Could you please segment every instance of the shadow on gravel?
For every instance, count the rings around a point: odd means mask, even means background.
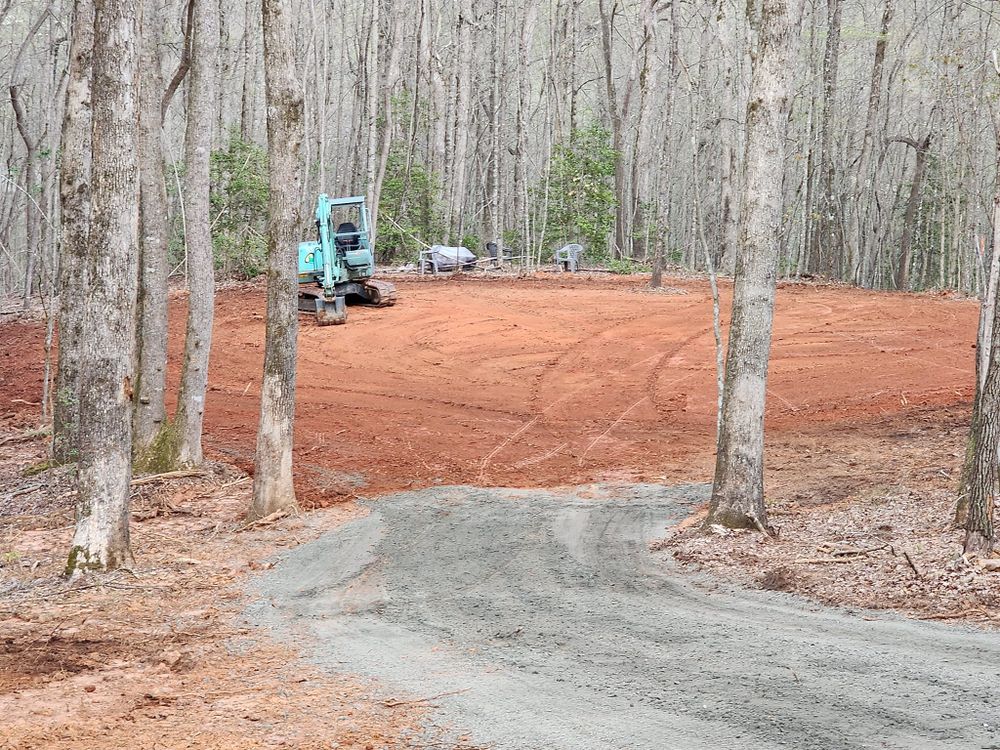
[[[705,486],[596,485],[565,493],[452,487],[395,495],[370,504],[371,513],[291,552],[252,586],[258,601],[247,613],[249,621],[269,626],[328,669],[374,677],[387,689],[416,698],[435,696],[435,720],[497,750],[663,750],[805,748],[941,748],[969,750],[1000,745],[1000,639],[995,634],[819,607],[776,593],[722,590],[679,572],[672,563],[649,551],[648,544],[708,495]]]

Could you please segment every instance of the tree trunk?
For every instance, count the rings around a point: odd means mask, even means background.
[[[976,378],[976,390],[971,429],[961,476],[954,522],[957,528],[967,528],[970,521],[970,507],[975,486],[984,479],[978,475],[989,468],[980,466],[981,443],[985,437],[990,437],[989,431],[996,431],[995,424],[984,424],[983,408],[987,406],[985,395],[988,377],[994,368],[994,348],[997,344],[997,328],[1000,324],[1000,318],[997,314],[997,284],[1000,277],[1000,108],[994,108],[992,114],[996,153],[995,164],[996,185],[993,204],[992,248],[989,274],[981,309],[977,339]],[[992,514],[979,509],[976,526],[983,526],[983,521],[992,520]],[[980,489],[975,491],[977,500],[981,505],[986,499],[986,494]],[[997,407],[996,394],[991,392],[993,409]],[[997,417],[987,414],[984,418],[994,423]],[[1000,77],[1000,60],[996,60],[997,74]],[[974,545],[983,539],[972,539]]]
[[[514,216],[519,232],[521,246],[518,253],[525,256],[529,253],[530,243],[528,197],[528,168],[527,121],[531,80],[527,72],[527,61],[532,47],[539,6],[538,0],[528,0],[527,5],[523,10],[518,45],[518,59],[522,62],[517,67],[518,95],[516,117],[514,180]]]
[[[203,462],[202,433],[214,312],[214,269],[210,217],[210,160],[216,116],[219,28],[219,12],[216,0],[194,0],[193,43],[188,100],[184,189],[189,299],[184,355],[176,420],[178,446],[177,461],[183,465],[198,465]]]
[[[472,68],[472,31],[473,23],[471,1],[463,0],[459,5],[458,32],[458,56],[455,99],[455,137],[452,179],[451,208],[452,223],[455,230],[456,244],[463,244],[465,231],[466,185],[468,170],[468,144],[471,125],[469,116],[473,73]],[[453,227],[449,226],[447,231],[452,232]]]
[[[370,208],[376,201],[375,190],[377,167],[378,124],[378,85],[380,22],[380,12],[381,0],[374,0],[370,4],[372,15],[369,21],[367,48],[365,60],[366,79],[364,84],[366,112],[366,123],[365,178],[367,202]]]
[[[842,10],[842,0],[827,0],[828,12],[827,36],[823,61],[823,100],[820,118],[820,147],[817,167],[819,186],[818,191],[817,222],[812,234],[813,246],[812,259],[814,267],[819,273],[829,276],[836,276],[841,262],[843,243],[840,234],[839,206],[834,191],[833,141],[837,91]]]
[[[302,180],[300,152],[303,138],[303,98],[295,74],[294,41],[291,10],[286,0],[263,0],[264,48],[270,183],[268,241],[268,284],[265,356],[252,502],[249,514],[251,519],[262,518],[279,510],[296,507],[292,470],[292,457],[297,340],[297,258],[293,250],[299,240],[299,186]]]
[[[893,12],[893,0],[885,0],[879,35],[876,42],[871,73],[865,126],[859,163],[854,179],[855,183],[853,210],[855,214],[854,227],[855,235],[853,281],[862,286],[868,281],[871,262],[871,246],[874,233],[870,227],[871,207],[874,191],[875,172],[872,154],[874,144],[880,142],[877,133],[882,97],[882,86],[885,58]]]
[[[80,399],[80,360],[83,341],[83,306],[86,296],[86,273],[91,181],[91,131],[92,125],[91,86],[94,25],[94,0],[76,0],[73,11],[68,81],[64,114],[60,176],[61,228],[59,268],[59,342],[53,413],[53,459],[63,463],[77,461]]]
[[[995,541],[995,535],[993,518],[998,481],[998,464],[997,457],[1000,446],[1000,358],[994,356],[990,359],[987,369],[984,386],[978,390],[975,404],[966,465],[963,475],[959,496],[957,519],[966,532],[963,552],[988,557],[992,552]],[[994,351],[1000,346],[1000,317],[994,314],[993,325],[990,334]]]
[[[140,266],[138,367],[137,394],[134,421],[134,446],[139,463],[159,463],[148,452],[164,425],[166,412],[164,403],[167,357],[168,303],[167,292],[168,268],[167,247],[169,227],[165,208],[168,204],[164,170],[161,134],[162,121],[161,110],[163,84],[158,51],[158,43],[162,20],[159,16],[159,0],[143,0],[142,36],[140,41],[142,81],[139,104],[140,181]],[[149,466],[154,469],[166,468],[159,466]]]
[[[736,528],[767,528],[763,481],[764,459],[764,415],[783,204],[782,192],[787,130],[803,0],[764,0],[761,10],[747,112],[746,195],[741,216],[741,250],[737,258],[723,404],[712,498],[706,523]]]
[[[614,22],[618,3],[613,4],[610,13],[606,9],[604,0],[599,0],[598,8],[601,20],[601,35],[605,89],[608,110],[611,123],[612,147],[616,154],[614,177],[616,204],[612,254],[617,257],[623,257],[630,254],[630,230],[627,226],[627,202],[624,198],[625,190],[625,170],[623,152],[624,106],[619,108],[613,70],[613,60]]]
[[[138,17],[137,0],[97,0],[94,28],[91,228],[87,252],[88,288],[84,298],[73,301],[86,311],[81,363],[80,447],[76,529],[67,565],[67,574],[114,568],[131,563],[128,526],[131,471],[131,426],[135,352],[137,273],[135,259],[138,236],[138,156],[137,107]]]
[[[897,289],[904,291],[909,289],[913,234],[915,226],[917,210],[919,206],[932,136],[928,134],[922,141],[918,142],[908,138],[901,138],[895,139],[914,148],[916,155],[914,171],[904,219],[898,261],[895,271],[895,285]]]
[[[738,73],[741,56],[737,38],[737,13],[728,0],[719,0],[717,8],[717,32],[723,67],[723,90],[720,99],[720,124],[719,131],[721,155],[720,164],[720,240],[721,272],[725,274],[733,273],[739,241],[739,210],[740,200],[738,186],[738,140],[739,136],[738,105],[740,90]]]

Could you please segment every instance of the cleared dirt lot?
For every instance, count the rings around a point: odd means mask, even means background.
[[[253,531],[242,527],[250,481],[224,465],[207,477],[136,490],[132,505],[137,570],[79,589],[60,577],[72,527],[71,477],[65,468],[28,476],[45,458],[44,442],[15,443],[0,450],[0,705],[17,720],[10,747],[119,747],[130,741],[194,747],[398,748],[472,746],[472,736],[439,743],[467,731],[503,747],[632,747],[630,724],[660,725],[666,715],[677,732],[766,747],[825,738],[802,708],[778,713],[779,702],[754,702],[762,718],[744,721],[718,699],[713,683],[744,657],[708,654],[704,675],[676,666],[677,641],[694,648],[710,620],[724,616],[732,601],[691,589],[664,552],[649,554],[646,547],[703,494],[672,505],[669,489],[627,513],[577,489],[534,493],[509,514],[511,494],[475,489],[445,508],[444,490],[378,500],[374,520],[352,499],[453,484],[563,489],[592,482],[673,484],[710,479],[714,445],[714,348],[707,283],[672,279],[669,292],[649,293],[642,278],[400,279],[400,305],[379,311],[352,307],[347,327],[321,328],[301,317],[297,450],[299,497],[305,504],[336,507]],[[837,287],[791,285],[779,291],[768,420],[768,491],[774,519],[789,531],[773,544],[738,536],[710,546],[719,563],[683,551],[727,579],[754,586],[780,549],[787,557],[813,556],[812,546],[831,541],[868,545],[854,535],[865,531],[903,538],[926,575],[918,582],[896,557],[790,570],[788,589],[825,601],[890,607],[996,624],[996,587],[975,584],[942,597],[940,583],[973,576],[968,570],[942,571],[953,548],[947,521],[973,393],[975,303],[945,297],[873,294]],[[995,707],[967,694],[967,709],[930,728],[916,710],[936,690],[960,694],[926,671],[973,676],[978,686],[998,669],[995,654],[970,635],[962,665],[938,663],[947,631],[899,625],[907,642],[885,648],[885,661],[865,661],[866,623],[773,604],[753,593],[733,605],[744,636],[757,639],[754,622],[799,616],[845,634],[835,676],[826,665],[798,656],[795,671],[758,663],[758,685],[797,706],[801,692],[838,701],[827,719],[839,728],[862,702],[846,683],[864,683],[873,671],[916,676],[906,706],[891,695],[864,715],[873,740],[933,737],[943,748],[993,737],[978,718]],[[337,545],[338,531],[307,548],[344,563],[338,575],[321,568],[316,592],[266,614],[295,616],[291,648],[278,647],[258,629],[233,626],[247,576],[267,568],[269,553],[305,560],[294,548],[348,521],[348,539],[367,528],[389,543],[367,580],[385,576],[391,617],[359,607],[354,614],[432,645],[433,685],[365,664],[299,634],[341,616],[331,604],[369,552],[352,557]],[[205,439],[209,456],[251,470],[263,342],[263,289],[250,285],[219,291]],[[42,327],[20,323],[0,326],[0,437],[36,426],[42,373]],[[477,712],[492,695],[530,713],[538,708],[525,691],[535,689],[562,718],[549,724],[478,723]],[[435,569],[462,576],[459,558],[491,571],[484,583],[448,600],[449,577],[426,576]],[[525,605],[511,600],[509,584],[531,589],[540,570],[559,585]],[[172,380],[176,381],[183,327],[184,295],[172,303]],[[784,628],[775,648],[800,649],[815,631]],[[439,702],[448,713],[424,721],[429,695],[466,689]],[[565,642],[584,660],[556,680]],[[482,660],[436,663],[456,644]],[[622,632],[605,600],[636,611]],[[573,726],[582,702],[612,711]],[[594,644],[579,623],[603,624],[605,644]],[[674,682],[690,681],[704,702],[689,702]],[[271,592],[276,600],[295,592],[295,582]],[[611,669],[624,660],[639,662],[636,672]],[[344,640],[345,648],[371,649],[371,642]],[[360,683],[345,671],[383,679]],[[869,592],[861,603],[844,590]]]
[[[607,480],[676,482],[710,477],[714,447],[715,367],[710,298],[706,282],[670,280],[674,294],[646,293],[644,279],[602,276],[558,277],[549,275],[515,280],[398,279],[400,304],[388,309],[351,308],[347,326],[320,328],[307,315],[301,318],[296,446],[302,498],[312,503],[438,484],[466,483],[499,486],[551,486]],[[772,446],[867,426],[916,409],[969,403],[972,393],[977,308],[974,302],[939,297],[868,293],[845,287],[786,285],[779,290],[769,391],[768,428]],[[250,469],[256,428],[263,341],[263,297],[261,288],[249,286],[219,292],[207,408],[207,447],[217,457]],[[32,408],[11,400],[37,401],[41,376],[40,331],[35,327],[5,326],[0,329],[0,407],[15,411]],[[183,332],[183,299],[172,305],[172,376],[176,380]],[[840,473],[848,481],[860,472],[846,466]]]

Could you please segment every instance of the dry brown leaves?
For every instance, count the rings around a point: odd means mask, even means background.
[[[776,539],[759,534],[712,528],[706,533],[697,525],[679,532],[660,546],[681,562],[749,587],[792,592],[826,603],[854,607],[895,610],[918,618],[967,621],[1000,627],[1000,575],[961,555],[962,532],[952,527],[953,493],[942,488],[918,492],[910,490],[883,491],[860,497],[856,496],[827,507],[775,507],[770,518],[781,531]]]
[[[236,623],[245,600],[237,582],[272,556],[362,512],[350,504],[249,529],[242,528],[250,483],[228,466],[215,466],[207,476],[143,484],[134,489],[132,535],[137,567],[104,577],[69,581],[60,576],[72,530],[72,479],[64,468],[24,477],[23,470],[45,459],[43,443],[21,443],[0,449],[0,748],[6,750],[36,748],[262,748],[396,748],[432,746],[422,722],[427,706],[418,702],[387,706],[377,688],[346,676],[323,674],[302,661],[298,653]]]

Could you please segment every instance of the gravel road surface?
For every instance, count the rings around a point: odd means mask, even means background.
[[[680,572],[663,554],[649,552],[648,545],[707,495],[704,486],[594,485],[564,493],[451,487],[394,495],[370,504],[371,513],[291,552],[252,586],[256,602],[246,614],[299,646],[324,668],[376,678],[390,696],[417,698],[452,692],[434,701],[433,722],[494,750],[728,750],[893,748],[970,750],[1000,747],[1000,634],[901,619],[894,616],[823,608],[785,595],[736,590]]]

